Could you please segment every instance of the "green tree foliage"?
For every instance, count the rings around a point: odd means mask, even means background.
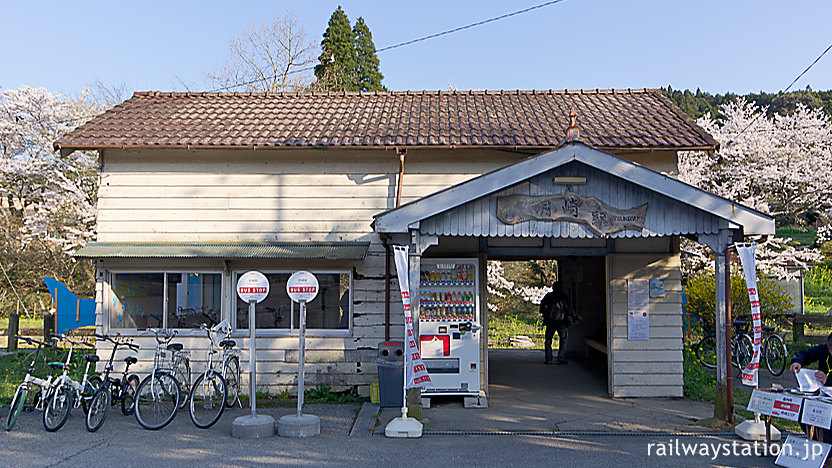
[[[686,308],[692,316],[697,314],[706,326],[712,328],[714,324],[715,296],[715,280],[713,272],[709,272],[696,275],[690,278],[686,287],[688,302]],[[763,319],[776,315],[787,313],[791,311],[791,299],[785,288],[780,287],[770,278],[763,276],[758,276],[758,288]],[[738,271],[734,270],[731,277],[731,300],[732,318],[746,320],[751,323],[749,298],[744,278]]]
[[[357,62],[356,74],[358,87],[360,90],[375,91],[382,91],[386,89],[381,83],[383,76],[379,70],[379,60],[376,53],[376,49],[372,39],[372,35],[370,30],[365,23],[362,17],[359,17],[353,29]]]
[[[357,65],[357,59],[355,45],[355,34],[345,13],[339,5],[330,19],[321,44],[322,51],[319,57],[320,64],[315,67],[315,74],[319,82],[325,82],[328,90],[354,90],[358,87],[355,72]]]
[[[314,68],[317,81],[313,89],[328,91],[376,91],[385,89],[381,83],[383,76],[379,70],[379,61],[369,28],[361,17],[357,20],[354,29],[350,27],[349,19],[339,5],[331,17],[321,43],[322,52],[319,58],[320,63]]]
[[[699,89],[694,93],[688,90],[680,91],[668,86],[663,93],[693,119],[697,119],[709,113],[717,120],[724,120],[725,116],[720,112],[720,107],[724,104],[735,101],[739,98],[743,98],[747,101],[756,103],[759,107],[766,108],[768,115],[775,113],[782,115],[792,114],[799,103],[811,109],[822,108],[828,115],[832,115],[832,91],[823,91],[817,92],[808,87],[804,90],[795,91],[787,93],[767,93],[763,92],[738,95],[730,92],[723,95],[719,94],[712,95]]]

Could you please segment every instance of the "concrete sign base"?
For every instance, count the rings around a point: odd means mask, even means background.
[[[317,416],[311,415],[288,415],[281,417],[278,421],[278,435],[282,437],[301,438],[312,437],[320,434],[320,420]]]
[[[232,424],[232,437],[244,439],[259,439],[273,436],[275,431],[275,422],[272,416],[264,415],[249,416],[237,417]]]

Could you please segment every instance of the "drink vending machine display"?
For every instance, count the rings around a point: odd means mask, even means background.
[[[423,390],[423,394],[448,395],[478,395],[480,390],[480,348],[482,336],[480,322],[478,261],[474,259],[433,259],[421,258],[421,265],[419,299],[419,335],[420,353],[431,377],[434,386]]]

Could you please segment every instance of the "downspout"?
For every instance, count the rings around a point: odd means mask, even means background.
[[[388,242],[388,237],[384,235],[379,236],[385,249],[385,322],[385,341],[390,341],[390,298],[391,276],[390,266],[391,262],[391,247]],[[397,182],[395,207],[401,206],[401,198],[403,183],[404,168],[406,148],[397,148],[396,151],[399,156],[399,173]]]
[[[385,283],[385,318],[384,322],[385,326],[385,341],[390,342],[390,269],[391,247],[388,242],[388,239],[386,235],[380,235],[381,242],[385,249],[385,277],[384,275]]]
[[[407,148],[397,148],[396,151],[399,156],[400,165],[399,166],[399,174],[397,183],[396,202],[395,207],[399,207],[401,204],[401,199],[403,183],[404,169],[405,161],[405,157],[407,152]]]

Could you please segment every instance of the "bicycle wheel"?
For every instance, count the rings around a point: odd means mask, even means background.
[[[112,395],[109,386],[105,386],[97,391],[89,403],[89,408],[86,417],[86,427],[89,432],[95,432],[102,426],[106,418],[107,412],[111,404]]]
[[[234,356],[224,363],[222,374],[226,382],[228,394],[226,404],[228,408],[232,407],[239,401],[240,379],[240,372],[239,359],[235,356]]]
[[[136,393],[136,398],[134,408],[136,418],[140,425],[146,429],[151,430],[161,429],[171,422],[175,416],[179,405],[180,393],[179,385],[176,380],[171,374],[159,372],[155,373],[147,377],[140,383]]]
[[[218,421],[224,410],[227,397],[227,385],[221,374],[217,371],[209,369],[198,377],[191,388],[189,411],[192,420],[197,427],[205,429],[210,427]]]
[[[66,387],[61,387],[52,391],[47,397],[47,403],[44,411],[43,422],[45,429],[50,432],[54,432],[60,429],[66,421],[69,415],[73,402],[73,398],[72,391]]]
[[[25,384],[21,384],[17,388],[9,408],[9,414],[8,412],[5,428],[6,431],[10,431],[15,424],[22,410],[28,393],[28,389]]]
[[[129,375],[127,378],[127,382],[122,389],[121,408],[122,413],[126,416],[132,414],[134,410],[135,399],[140,382],[136,375]]]
[[[85,414],[88,412],[89,404],[91,400],[94,396],[97,391],[102,387],[102,379],[98,375],[94,375],[89,377],[87,381],[87,385],[81,397],[81,405],[83,410]]]
[[[738,337],[736,341],[736,355],[734,359],[736,366],[741,370],[746,368],[750,363],[753,357],[754,348],[752,339],[747,335],[743,334]]]
[[[766,361],[766,365],[770,373],[774,376],[780,376],[784,371],[788,357],[787,351],[782,337],[778,335],[770,335],[766,340],[764,350],[764,356]]]
[[[716,344],[714,336],[705,336],[698,344],[696,348],[696,354],[699,361],[702,365],[713,370],[716,366]]]
[[[183,409],[187,403],[190,391],[191,373],[190,366],[188,357],[179,360],[174,371],[174,375],[180,386],[180,398],[179,409]]]

